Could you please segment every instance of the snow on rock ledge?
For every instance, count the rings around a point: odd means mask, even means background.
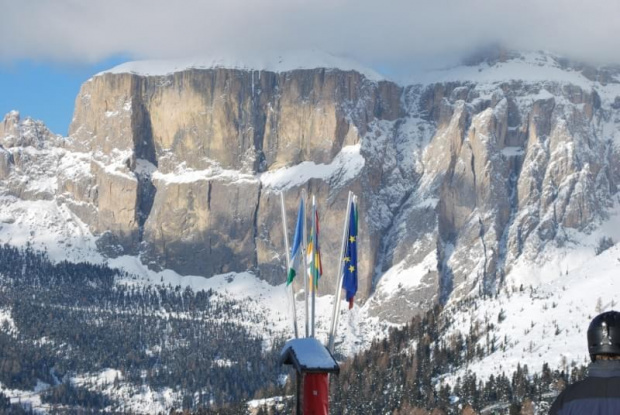
[[[205,57],[181,60],[148,60],[128,62],[102,72],[96,75],[111,73],[131,73],[143,76],[163,76],[191,69],[211,69],[218,68],[279,72],[285,72],[302,69],[314,69],[321,68],[348,71],[355,71],[362,74],[368,79],[374,81],[386,80],[382,75],[352,60],[317,51],[300,51],[281,54],[276,53],[256,55],[248,55],[241,57],[228,56],[212,57]]]

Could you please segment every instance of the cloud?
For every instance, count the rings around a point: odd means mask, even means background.
[[[307,49],[316,49],[352,58],[375,67],[401,67],[421,62],[433,62],[458,58],[481,45],[500,43],[512,48],[532,50],[546,49],[577,58],[607,62],[619,60],[620,40],[617,31],[620,26],[620,3],[616,0],[431,0],[180,0],[114,0],[96,1],[74,0],[31,0],[23,2],[5,0],[0,17],[0,60],[7,62],[23,59],[80,63],[93,63],[114,55],[125,55],[138,59],[238,54]]]

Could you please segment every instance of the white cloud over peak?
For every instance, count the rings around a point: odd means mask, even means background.
[[[620,3],[616,0],[471,0],[235,0],[118,0],[95,1],[73,0],[1,0],[0,18],[0,62],[27,59],[64,62],[91,63],[119,54],[138,59],[236,54],[315,49],[349,57],[375,67],[402,67],[417,62],[456,58],[480,45],[498,42],[513,48],[533,50],[544,49],[580,58],[617,62],[620,39],[616,32],[620,24]]]

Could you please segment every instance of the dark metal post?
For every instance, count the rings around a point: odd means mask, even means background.
[[[296,373],[296,386],[297,390],[296,407],[296,415],[302,415],[301,406],[301,375],[297,370]]]

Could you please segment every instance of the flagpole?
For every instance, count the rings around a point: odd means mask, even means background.
[[[286,257],[286,273],[288,274],[290,267],[290,253],[289,249],[287,225],[286,217],[286,213],[284,200],[284,196],[283,192],[280,192],[281,206],[282,214],[282,218],[284,237]],[[292,301],[293,313],[293,320],[294,332],[295,338],[298,338],[298,330],[296,308],[295,294],[294,290],[293,283],[290,284],[290,289]]]
[[[312,197],[312,233],[314,236],[312,243],[311,277],[312,297],[311,306],[312,310],[311,317],[311,337],[315,338],[315,301],[317,285],[315,282],[316,275],[315,274],[317,265],[316,262],[316,245],[318,237],[317,233],[316,218],[317,214],[316,209],[316,200],[314,194]]]
[[[302,275],[304,276],[304,280],[305,314],[305,334],[306,338],[309,337],[309,313],[308,294],[307,259],[307,227],[305,215],[304,214],[303,229],[302,247],[303,265],[304,269]],[[306,212],[305,206],[305,202],[307,194],[306,190],[302,188],[302,197],[304,201],[304,212]]]
[[[336,292],[334,302],[331,325],[328,339],[328,349],[332,354],[334,350],[335,337],[340,308],[340,299],[342,291],[342,283],[344,275],[343,268],[343,263],[346,246],[346,241],[349,228],[349,219],[351,203],[354,194],[349,190],[348,196],[347,205],[344,223],[340,257],[339,261],[339,265],[337,273],[338,277],[338,281],[336,285]]]

